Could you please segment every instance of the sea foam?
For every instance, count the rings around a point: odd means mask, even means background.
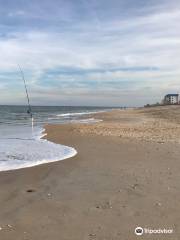
[[[61,114],[57,114],[57,117],[69,117],[78,116],[89,115],[98,113],[105,112],[101,110],[102,111],[94,111],[80,112],[66,113]]]
[[[72,120],[71,119],[71,123],[76,123],[91,124],[101,122],[104,120],[92,118],[86,118],[86,119]]]
[[[31,133],[30,128],[20,127],[18,132],[18,126],[16,126],[16,130],[8,128],[4,137],[0,136],[0,171],[4,171],[25,168],[35,166],[41,164],[63,160],[75,156],[77,153],[74,148],[50,142],[45,139],[42,139],[42,136],[45,134],[43,129],[36,128]],[[7,134],[7,132],[11,132],[11,134]]]

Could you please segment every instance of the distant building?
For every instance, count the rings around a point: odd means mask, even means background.
[[[164,100],[164,104],[169,104],[173,105],[174,104],[178,104],[179,102],[179,94],[167,94],[166,96],[165,94]]]

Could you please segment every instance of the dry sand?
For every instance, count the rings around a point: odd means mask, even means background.
[[[180,106],[163,106],[165,107],[144,108],[128,110],[110,111],[112,112],[98,114],[97,117],[105,120],[95,125],[79,125],[75,131],[77,131],[84,135],[89,134],[95,135],[110,136],[117,136],[122,138],[135,139],[154,142],[175,142],[180,143]]]
[[[168,107],[164,108],[156,108],[114,111],[96,115],[97,118],[101,118],[105,121],[91,125],[79,124],[46,126],[48,140],[77,148],[78,155],[67,160],[26,169],[0,173],[0,204],[1,208],[0,217],[0,240],[94,240],[118,240],[143,239],[171,239],[175,240],[180,238],[180,189],[179,185],[180,179],[179,170],[180,166],[179,131],[179,107]],[[139,237],[134,234],[134,230],[137,225],[148,228],[166,228],[175,230],[172,235],[144,235]]]

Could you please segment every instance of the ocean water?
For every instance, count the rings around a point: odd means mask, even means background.
[[[33,114],[34,120],[34,127],[32,128],[31,124],[31,120],[27,112],[27,106],[0,106],[0,171],[4,171],[30,167],[41,164],[51,162],[62,160],[66,159],[73,156],[77,154],[77,151],[71,147],[53,143],[41,138],[45,135],[43,127],[46,124],[51,124],[56,123],[61,124],[73,122],[76,123],[86,123],[91,124],[101,120],[92,118],[91,114],[96,112],[107,111],[110,109],[106,108],[82,107],[42,107],[36,106],[32,107]]]

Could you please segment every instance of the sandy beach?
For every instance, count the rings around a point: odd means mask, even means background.
[[[62,161],[14,171],[0,172],[0,204],[1,208],[0,215],[0,240],[111,240],[150,239],[169,239],[178,240],[180,236],[180,190],[179,186],[180,178],[179,168],[180,144],[180,106],[167,106],[165,107],[147,108],[123,110],[114,110],[109,112],[99,113],[91,116],[104,121],[91,124],[46,125],[47,139],[53,142],[74,147],[78,152],[77,156]],[[141,237],[134,235],[134,230],[137,226],[154,229],[173,229],[173,234],[145,234]]]

